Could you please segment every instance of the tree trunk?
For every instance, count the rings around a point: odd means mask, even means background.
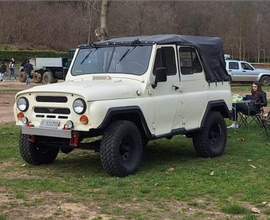
[[[106,40],[108,37],[107,22],[107,18],[109,7],[109,0],[102,0],[101,11],[101,16],[100,14],[101,21],[100,19],[101,23],[101,40]]]

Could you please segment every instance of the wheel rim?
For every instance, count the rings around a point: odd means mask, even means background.
[[[216,123],[212,125],[209,130],[209,139],[211,147],[214,148],[218,147],[219,140],[221,136],[222,133],[221,128],[219,124]]]
[[[48,78],[45,74],[44,78],[44,82],[47,83],[48,82]]]
[[[124,136],[120,144],[120,146],[119,151],[122,163],[129,163],[132,159],[134,151],[135,145],[135,143],[131,135],[128,135]]]
[[[268,78],[264,78],[263,81],[263,85],[269,85],[269,79]]]

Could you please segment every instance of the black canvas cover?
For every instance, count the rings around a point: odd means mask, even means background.
[[[138,36],[119,38],[111,39],[106,41],[96,42],[90,46],[120,45],[156,44],[167,44],[186,45],[190,45],[195,47],[199,53],[202,61],[206,76],[206,80],[209,82],[229,81],[229,76],[227,72],[226,67],[223,49],[222,42],[220,38],[216,37],[189,36],[183,35],[151,35],[147,36]],[[82,47],[87,45],[81,45]]]

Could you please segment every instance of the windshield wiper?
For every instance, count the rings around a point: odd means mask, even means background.
[[[134,50],[136,46],[134,46],[130,51],[130,48],[128,48],[124,54],[122,56],[117,63],[119,63],[130,53]]]
[[[91,53],[96,51],[98,49],[97,47],[94,51],[92,50],[87,54],[80,64],[80,65],[84,63],[85,60],[89,57]]]

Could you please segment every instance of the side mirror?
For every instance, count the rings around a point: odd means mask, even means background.
[[[156,68],[155,75],[156,75],[154,84],[152,84],[153,89],[154,88],[156,87],[158,82],[163,82],[167,81],[167,68],[165,67],[158,67],[160,68]]]

